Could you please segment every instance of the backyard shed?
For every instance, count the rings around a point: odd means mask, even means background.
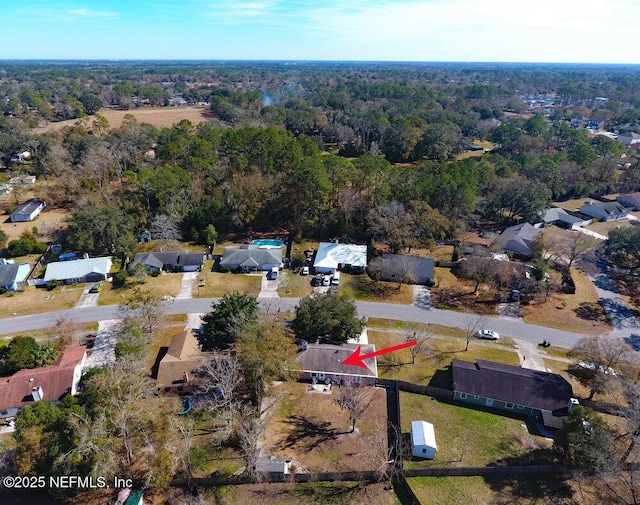
[[[412,455],[415,457],[430,459],[434,459],[437,449],[435,433],[433,424],[421,420],[411,421],[411,443]]]

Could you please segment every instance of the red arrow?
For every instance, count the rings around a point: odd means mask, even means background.
[[[341,362],[342,365],[349,365],[358,366],[363,368],[367,368],[363,361],[363,360],[409,347],[416,345],[417,341],[415,340],[407,342],[398,345],[363,355],[360,355],[361,347],[360,345],[348,358]]]

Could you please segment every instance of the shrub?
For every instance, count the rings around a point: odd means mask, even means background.
[[[127,278],[127,274],[126,270],[120,270],[120,271],[116,273],[113,277],[112,281],[114,289],[115,288],[121,288],[125,286]]]
[[[226,267],[220,267],[219,270],[220,273],[227,273],[231,272],[231,270],[230,268],[225,266]]]
[[[61,282],[57,279],[52,279],[47,282],[47,288],[49,291],[53,290],[61,285]]]
[[[41,254],[45,252],[47,248],[46,243],[38,242],[30,238],[23,238],[16,240],[9,242],[8,248],[9,256],[12,257],[22,256],[34,253]]]

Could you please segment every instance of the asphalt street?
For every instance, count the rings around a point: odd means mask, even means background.
[[[397,304],[366,302],[356,302],[360,316],[383,318],[416,322],[437,324],[465,329],[473,325],[478,320],[478,315],[451,311]],[[81,323],[113,319],[117,318],[117,306],[98,306],[94,307],[77,308],[35,315],[6,318],[0,320],[0,334],[18,333],[52,326],[59,317],[64,316]],[[527,324],[519,320],[501,319],[494,317],[484,317],[484,326],[506,336],[537,343],[547,340],[557,347],[571,348],[582,335],[580,334]],[[206,299],[175,299],[168,302],[166,313],[171,314],[205,313],[210,311],[212,304],[220,299],[208,298]],[[264,310],[285,312],[294,309],[300,299],[288,298],[269,298],[260,300],[260,305]]]

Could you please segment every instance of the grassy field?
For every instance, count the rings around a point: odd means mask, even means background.
[[[633,226],[629,221],[625,220],[613,220],[615,221],[599,222],[595,222],[584,227],[587,229],[605,236],[607,236],[612,229]]]
[[[300,274],[294,272],[293,270],[288,269],[281,271],[278,287],[278,294],[282,297],[303,298],[312,294],[313,290],[311,285],[312,275],[301,276]]]
[[[198,287],[198,283],[194,283],[194,287],[193,296],[203,298],[216,297],[220,297],[227,293],[236,291],[256,296],[259,294],[261,285],[262,275],[256,274],[243,274],[211,272],[212,261],[210,260],[205,262],[202,272],[199,273],[199,278],[204,280],[204,287]]]
[[[410,432],[410,424],[412,420],[421,419],[432,423],[435,429],[438,451],[434,460],[413,460],[404,462],[406,467],[417,468],[436,466],[482,466],[499,463],[503,460],[510,459],[515,465],[518,461],[522,464],[531,460],[529,454],[534,449],[551,448],[551,441],[544,438],[529,434],[523,421],[491,413],[440,402],[430,397],[402,392],[400,396],[402,433]]]
[[[0,296],[0,317],[9,317],[13,315],[24,315],[35,314],[72,308],[81,296],[84,285],[79,285],[75,286],[62,286],[50,291],[33,287],[28,287],[21,290],[6,293]]]
[[[581,319],[574,310],[579,307],[581,303],[598,303],[599,299],[596,290],[589,278],[582,272],[573,268],[571,274],[576,286],[576,294],[551,293],[547,301],[543,299],[521,306],[521,315],[526,323],[588,334],[600,334],[610,331],[611,326],[603,322]]]
[[[217,492],[218,499],[215,503],[230,503],[246,504],[257,503],[271,505],[391,505],[400,504],[392,490],[387,489],[384,484],[367,484],[351,482],[324,482],[326,483],[290,484],[270,484],[266,483],[253,485],[231,486]],[[203,495],[207,497],[206,490]]]
[[[98,112],[108,120],[111,129],[120,127],[126,114],[135,116],[138,121],[152,124],[160,128],[165,127],[169,127],[180,122],[183,119],[189,120],[194,125],[208,120],[207,108],[199,106],[188,106],[184,107],[146,107],[128,110],[122,110],[102,109]],[[33,133],[43,133],[51,131],[59,131],[68,126],[73,126],[79,120],[76,119],[72,120],[57,122],[51,122],[46,126],[33,129]],[[87,120],[90,126],[96,116],[88,116]]]
[[[279,400],[267,410],[267,427],[264,439],[264,445],[271,454],[295,461],[312,471],[335,471],[364,470],[380,464],[371,450],[380,448],[380,444],[386,442],[386,400],[384,390],[376,388],[366,388],[362,391],[372,401],[361,420],[356,423],[356,433],[350,433],[349,417],[346,411],[341,410],[334,401],[337,394],[336,388],[329,394],[308,391],[308,385],[299,383],[287,383],[276,386],[270,396]],[[382,453],[387,453],[382,446]]]
[[[496,311],[496,303],[495,296],[486,286],[481,285],[476,293],[473,293],[475,286],[474,282],[461,279],[455,276],[449,268],[439,267],[435,267],[435,287],[431,289],[433,304],[435,308],[450,310],[456,310],[481,314],[495,315]]]
[[[414,364],[410,351],[406,349],[380,356],[378,360],[378,370],[380,377],[399,380],[403,380],[419,384],[428,384],[438,370],[449,365],[454,358],[470,361],[481,359],[515,365],[519,363],[517,353],[507,344],[496,344],[481,342],[475,339],[470,342],[469,349],[464,351],[466,340],[455,341],[439,339],[435,336],[429,340],[426,351],[418,355]],[[402,333],[391,333],[368,330],[369,342],[375,345],[377,349],[385,348],[402,342],[406,339]]]
[[[25,231],[31,231],[35,226],[38,230],[38,240],[43,241],[51,241],[53,238],[53,233],[66,227],[66,221],[70,214],[70,211],[57,209],[43,211],[34,221],[13,223],[7,222],[8,216],[0,216],[0,230],[4,231],[7,235],[7,242],[12,240],[19,239],[21,234]],[[27,198],[20,198],[22,204]]]
[[[98,305],[107,305],[120,304],[129,297],[137,286],[144,290],[148,290],[162,297],[174,297],[179,293],[182,280],[182,273],[163,273],[155,277],[148,275],[145,278],[143,283],[138,283],[133,277],[129,277],[125,286],[117,289],[110,283],[104,283],[102,291],[100,292]]]
[[[367,274],[355,275],[351,275],[343,273],[340,284],[339,292],[356,300],[376,301],[380,302],[391,303],[405,304],[409,305],[413,303],[413,286],[404,284],[400,286],[395,282],[376,282],[370,279]]]

